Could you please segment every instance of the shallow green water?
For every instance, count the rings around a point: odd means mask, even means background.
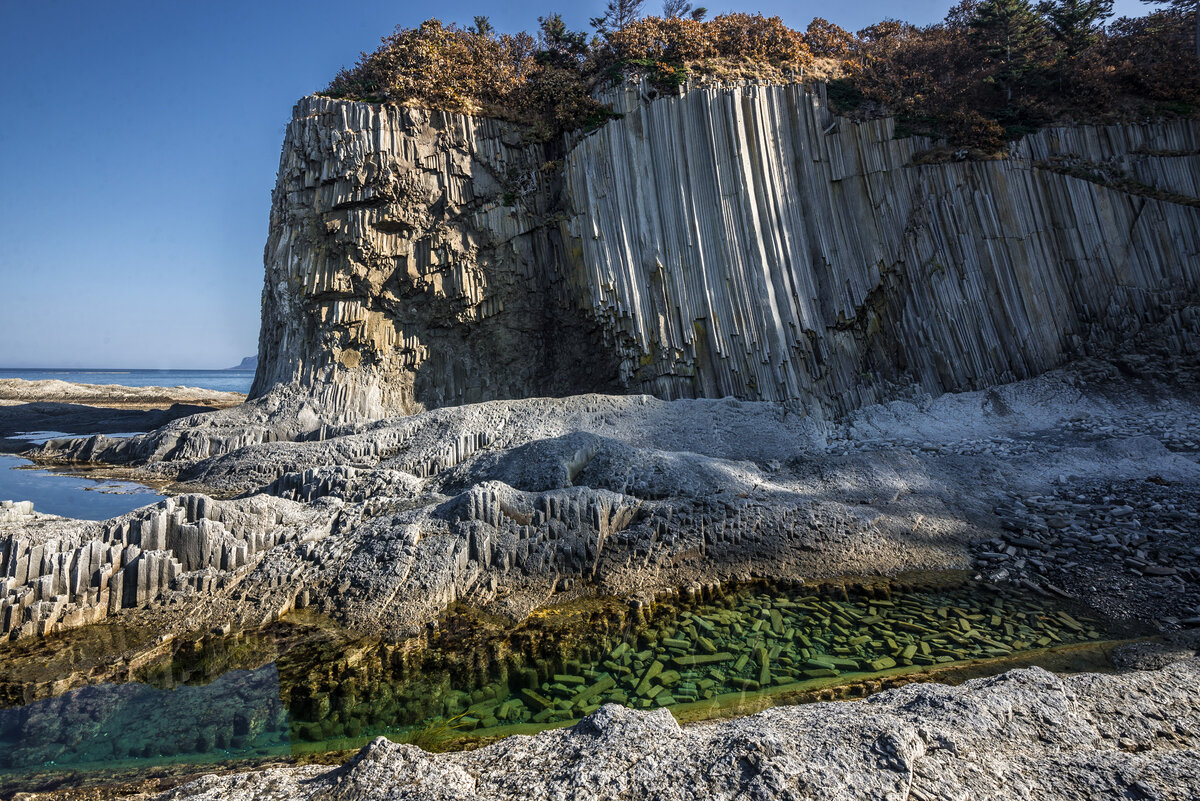
[[[450,614],[429,636],[399,643],[355,636],[315,619],[298,618],[254,632],[177,643],[169,655],[134,674],[139,681],[83,688],[0,712],[0,790],[33,789],[145,771],[155,766],[283,757],[356,747],[380,734],[431,748],[460,747],[501,735],[568,723],[610,702],[641,709],[667,707],[683,720],[753,711],[773,704],[860,695],[931,672],[944,681],[996,672],[1020,664],[1041,663],[1056,669],[1094,669],[1105,666],[1104,641],[1122,635],[1080,611],[1050,605],[1046,599],[970,585],[899,593],[885,586],[823,589],[756,585],[638,611],[616,601],[595,600],[542,610],[516,627],[467,609]],[[0,671],[6,698],[21,697],[22,690]]]

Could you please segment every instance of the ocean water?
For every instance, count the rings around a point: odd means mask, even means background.
[[[0,368],[0,379],[13,378],[28,380],[58,380],[75,383],[120,385],[133,387],[154,386],[168,387],[185,386],[221,391],[248,393],[254,377],[254,370],[153,370],[131,369],[20,369]]]

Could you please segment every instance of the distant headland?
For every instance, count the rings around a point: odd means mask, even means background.
[[[240,363],[234,367],[224,368],[228,370],[253,370],[257,369],[258,361],[257,355],[244,357]]]

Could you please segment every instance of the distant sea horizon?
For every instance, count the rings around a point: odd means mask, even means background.
[[[156,386],[167,387],[185,386],[220,391],[248,393],[254,377],[254,369],[181,370],[163,369],[79,368],[0,368],[0,379],[18,378],[31,381],[46,380],[58,380],[73,383],[129,386],[134,387]]]

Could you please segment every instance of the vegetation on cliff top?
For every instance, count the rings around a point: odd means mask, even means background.
[[[498,34],[484,16],[468,27],[429,20],[414,28],[397,28],[378,48],[338,74],[323,94],[333,97],[417,105],[490,115],[525,123],[541,136],[599,125],[612,113],[592,96],[597,88],[636,73],[648,76],[662,91],[674,91],[688,79],[830,80],[830,97],[840,112],[860,117],[897,114],[899,133],[927,133],[955,144],[994,152],[1010,139],[1053,121],[1112,121],[1197,113],[1200,102],[1200,58],[1196,56],[1197,0],[1148,0],[1155,8],[1145,17],[1112,19],[1112,0],[961,0],[940,23],[923,27],[888,19],[852,33],[818,17],[803,32],[787,27],[779,18],[733,12],[705,20],[706,11],[683,0],[666,0],[663,16],[641,16],[644,0],[611,0],[603,15],[591,19],[595,34],[569,30],[558,13],[540,18],[537,33]]]

